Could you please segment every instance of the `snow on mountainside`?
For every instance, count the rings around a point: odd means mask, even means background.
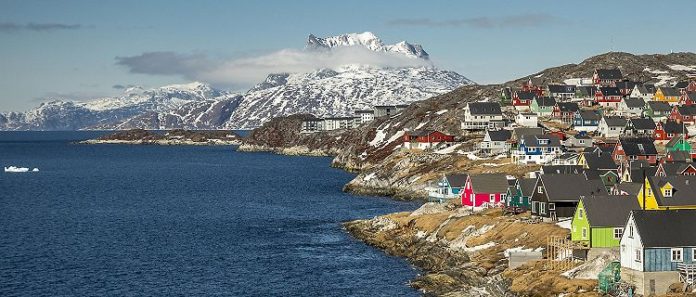
[[[417,58],[428,59],[429,57],[428,53],[423,49],[421,45],[408,43],[404,41],[391,45],[386,45],[376,36],[371,32],[366,32],[362,33],[353,33],[323,38],[310,34],[307,43],[307,48],[312,49],[329,49],[337,47],[354,46],[362,46],[373,51],[382,52],[389,52],[401,54],[411,57]]]
[[[352,64],[348,64],[328,69],[320,69],[307,73],[288,73],[270,74],[265,81],[256,85],[243,95],[215,89],[204,83],[196,82],[188,84],[166,86],[148,90],[137,87],[127,88],[121,96],[98,99],[86,102],[58,101],[47,102],[25,113],[0,113],[0,130],[66,130],[89,129],[127,129],[131,128],[164,129],[180,128],[195,129],[217,129],[221,128],[242,129],[254,128],[275,117],[299,113],[312,113],[318,116],[347,115],[358,109],[366,109],[374,105],[404,103],[422,100],[474,83],[456,72],[440,70],[430,66],[387,67]],[[330,51],[339,47],[363,47],[376,52],[383,52],[426,61],[429,57],[421,46],[404,42],[386,45],[372,33],[366,32],[322,38],[310,34],[306,46],[307,51]]]

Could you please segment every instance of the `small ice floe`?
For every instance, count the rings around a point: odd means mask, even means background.
[[[4,167],[4,172],[9,173],[21,173],[30,172],[30,170],[30,169],[26,167],[8,166],[10,167]],[[39,169],[37,168],[33,168],[31,171],[32,172],[39,172]]]

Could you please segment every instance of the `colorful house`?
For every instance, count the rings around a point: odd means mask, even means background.
[[[618,109],[620,103],[622,99],[622,95],[619,88],[613,87],[600,87],[595,94],[595,103],[605,108]]]
[[[692,147],[690,143],[682,136],[678,136],[680,137],[675,137],[670,140],[665,146],[666,150],[669,151],[681,151],[689,153],[693,152],[692,151]]]
[[[591,248],[610,248],[619,247],[624,228],[631,211],[641,209],[636,200],[626,196],[595,196],[593,197],[581,197],[571,222],[571,240],[582,244]]]
[[[435,146],[443,144],[450,143],[454,142],[454,136],[448,135],[438,131],[432,130],[420,130],[416,131],[408,131],[404,134],[403,139],[403,144],[404,148],[409,149],[429,149]]]
[[[656,92],[655,90],[654,100],[656,101],[669,103],[671,105],[675,105],[679,103],[680,99],[680,94],[678,90],[674,88],[670,87],[657,87]]]
[[[576,112],[573,124],[575,130],[581,132],[593,132],[597,130],[599,126],[600,121],[602,117],[598,111],[588,110],[581,110]]]
[[[660,163],[657,168],[656,172],[654,176],[664,177],[668,176],[683,175],[696,175],[696,168],[693,163],[681,162],[667,162],[663,163]]]
[[[562,146],[559,137],[555,135],[522,135],[517,141],[517,147],[511,151],[511,155],[513,163],[524,164],[546,164],[550,162],[562,152]]]
[[[553,112],[553,109],[556,104],[556,100],[552,97],[536,97],[532,102],[530,107],[531,111],[541,116],[551,116]]]
[[[527,211],[530,207],[530,199],[534,191],[534,187],[536,183],[537,178],[521,178],[516,181],[515,185],[508,188],[508,190],[505,201],[505,207],[510,208],[517,211],[513,212]]]
[[[573,123],[575,117],[575,113],[579,112],[579,107],[577,103],[571,102],[557,102],[553,109],[552,116],[556,119],[568,124]]]
[[[646,104],[645,115],[650,117],[657,121],[660,121],[667,118],[671,114],[672,108],[670,104],[666,102],[656,101],[648,101]]]
[[[556,98],[563,101],[572,99],[575,97],[576,89],[575,85],[566,85],[548,84],[546,92],[547,96],[551,97]]]
[[[696,196],[693,189],[696,185],[696,176],[688,175],[675,175],[671,176],[647,176],[644,184],[637,196],[638,201],[642,208],[649,210],[689,209],[696,209]],[[645,204],[642,202],[645,198]]]
[[[429,201],[436,201],[441,203],[448,200],[452,199],[456,199],[461,197],[461,191],[464,187],[468,178],[468,174],[445,174],[437,183],[437,187],[431,188],[429,192]]]
[[[512,105],[518,110],[529,110],[530,106],[532,102],[537,96],[538,95],[534,92],[530,91],[519,91],[519,90],[514,92],[512,100]]]
[[[643,160],[647,160],[649,164],[654,165],[657,163],[657,157],[658,153],[652,138],[644,137],[639,137],[637,138],[621,138],[615,147],[612,153],[612,157],[616,163],[620,163],[624,161]]]
[[[620,242],[621,280],[631,283],[636,289],[635,293],[645,296],[656,295],[662,295],[668,293],[672,284],[681,282],[685,280],[693,282],[693,273],[696,269],[696,236],[692,236],[696,233],[696,210],[645,211],[641,210],[633,210],[629,216]]]
[[[531,200],[531,215],[548,218],[555,220],[560,218],[573,216],[578,202],[581,197],[587,197],[599,195],[607,195],[606,189],[603,183],[599,180],[587,180],[583,174],[544,174],[539,176]]]
[[[461,197],[462,201],[462,205],[478,207],[483,205],[494,206],[504,201],[508,186],[506,175],[502,174],[480,174],[478,175],[469,175],[463,192]]]
[[[621,70],[617,68],[613,69],[596,69],[593,75],[593,80],[596,85],[611,85],[622,80],[623,76]]]
[[[677,122],[682,123],[689,125],[694,125],[696,122],[696,105],[683,105],[679,106],[674,106],[670,114],[669,119]]]
[[[681,136],[684,132],[684,137],[689,138],[688,131],[683,123],[678,123],[674,121],[668,121],[664,122],[657,122],[656,127],[654,134],[654,140],[670,140],[676,136]]]

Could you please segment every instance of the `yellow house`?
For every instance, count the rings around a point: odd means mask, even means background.
[[[660,101],[667,102],[671,104],[675,104],[679,103],[680,99],[680,93],[677,89],[669,87],[658,87],[655,93],[654,97],[654,101]]]
[[[674,176],[652,176],[646,177],[644,184],[637,196],[638,202],[642,209],[651,210],[689,209],[696,209],[696,176],[680,175]],[[647,189],[644,196],[644,190]]]

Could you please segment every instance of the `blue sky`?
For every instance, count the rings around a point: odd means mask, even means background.
[[[146,53],[166,53],[183,63],[216,63],[259,57],[287,49],[302,49],[308,34],[326,36],[352,32],[372,31],[386,43],[394,43],[402,40],[422,44],[437,67],[456,71],[479,83],[504,82],[551,66],[579,62],[590,56],[614,50],[636,53],[668,53],[672,51],[695,51],[696,41],[694,37],[696,1],[638,1],[323,1],[175,1],[171,0],[133,1],[60,1],[2,0],[0,7],[0,111],[24,111],[50,98],[71,98],[80,100],[121,93],[115,86],[138,85],[149,87],[191,81],[194,75],[176,67],[141,73],[122,63],[116,58],[139,57]],[[240,90],[248,86],[249,81],[216,81],[217,86]]]

